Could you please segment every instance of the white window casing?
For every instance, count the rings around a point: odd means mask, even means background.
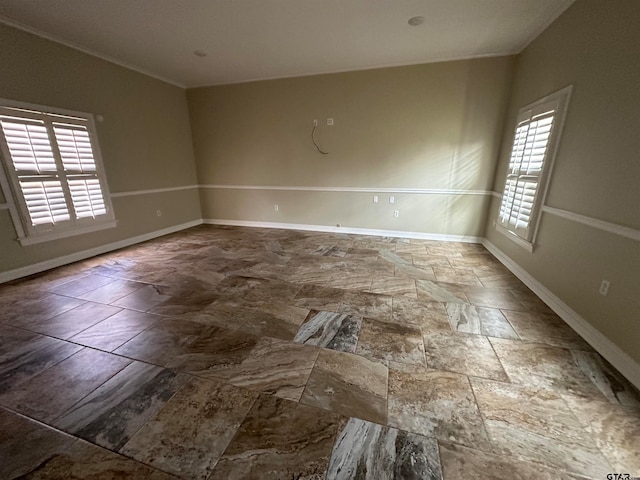
[[[0,181],[20,242],[25,245],[61,238],[115,226],[116,224],[100,153],[94,122],[91,114],[55,109],[5,100],[0,100],[0,152],[3,162],[4,172],[0,172]]]
[[[519,244],[532,251],[549,182],[572,87],[569,86],[520,109],[517,119],[513,140],[511,154],[500,207],[495,227]]]

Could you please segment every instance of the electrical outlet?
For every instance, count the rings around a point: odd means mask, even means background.
[[[396,218],[400,217],[399,216],[399,210],[394,210],[393,215]]]
[[[600,295],[605,296],[607,296],[610,285],[610,282],[607,280],[603,279],[601,282],[601,284],[599,290]]]
[[[389,196],[389,202],[390,204],[394,204],[395,202],[395,196]]]
[[[157,209],[156,212],[157,217],[163,216],[162,215],[162,211],[159,209]]]
[[[279,211],[279,206],[278,204],[274,204],[274,211]]]
[[[373,198],[373,203],[377,203],[379,202],[379,198],[378,195],[374,195]]]
[[[333,126],[334,124],[334,119],[332,118],[327,118],[327,125],[329,126]]]

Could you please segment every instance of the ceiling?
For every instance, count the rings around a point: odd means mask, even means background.
[[[0,21],[26,30],[181,86],[190,87],[440,61],[517,53],[558,17],[575,0],[54,0],[1,0],[0,5]],[[425,22],[413,28],[406,22],[412,16],[424,16]],[[207,56],[197,56],[193,51],[199,51]]]

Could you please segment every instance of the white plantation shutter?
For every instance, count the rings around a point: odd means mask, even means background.
[[[91,223],[114,221],[99,158],[94,131],[90,119],[15,107],[0,106],[0,144],[2,155],[21,215],[24,236],[41,235],[45,232],[85,228]]]
[[[558,135],[556,126],[563,117],[571,88],[569,87],[530,106],[522,109],[518,117],[499,215],[499,225],[528,242],[532,240],[541,198],[544,193],[544,186],[548,177],[549,163]]]

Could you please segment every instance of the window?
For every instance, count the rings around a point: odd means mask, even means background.
[[[519,243],[532,250],[540,215],[540,210],[543,203],[552,167],[553,160],[572,87],[567,87],[521,109],[518,116],[507,174],[498,219],[497,226]]]
[[[55,111],[48,108],[0,100],[0,150],[6,175],[1,175],[2,185],[20,241],[24,245],[116,226],[101,160],[92,115],[75,112]]]

